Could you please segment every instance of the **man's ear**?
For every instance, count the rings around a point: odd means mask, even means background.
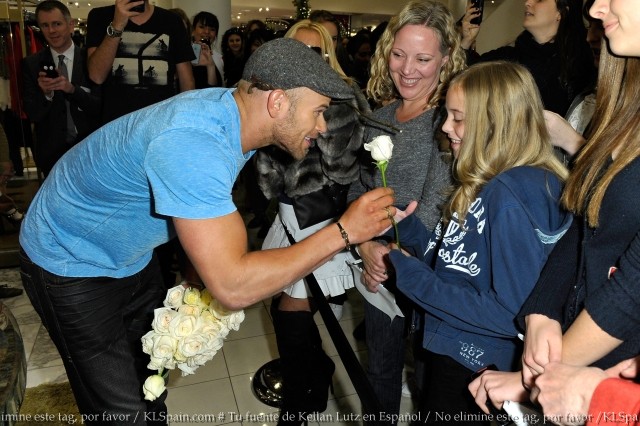
[[[268,97],[268,105],[267,105],[270,116],[275,117],[280,117],[284,115],[288,111],[289,103],[288,97],[284,91],[279,89],[271,91]]]

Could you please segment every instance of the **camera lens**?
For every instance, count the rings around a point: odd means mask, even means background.
[[[210,40],[206,38],[203,38],[200,40],[203,44],[204,43],[208,45],[210,45]]]

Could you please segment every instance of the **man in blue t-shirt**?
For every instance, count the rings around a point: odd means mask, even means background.
[[[151,329],[153,310],[161,305],[166,293],[152,249],[177,235],[199,277],[213,296],[229,309],[240,309],[270,296],[309,273],[349,245],[368,240],[390,226],[394,200],[391,189],[379,188],[355,200],[336,226],[329,226],[291,247],[249,253],[245,225],[231,198],[232,186],[240,170],[258,148],[274,144],[298,159],[303,158],[316,137],[327,130],[323,114],[332,99],[351,99],[355,94],[321,57],[305,45],[292,39],[280,39],[264,44],[249,58],[237,90],[216,88],[191,91],[124,116],[99,129],[63,156],[37,193],[24,220],[20,236],[22,277],[25,289],[60,352],[81,413],[87,416],[107,414],[127,417],[126,424],[152,424],[166,415],[165,394],[152,402],[142,400],[141,385],[150,372],[146,367],[150,359],[142,351],[141,336]]]

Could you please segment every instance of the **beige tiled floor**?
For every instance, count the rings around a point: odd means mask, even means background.
[[[181,377],[178,371],[171,371],[167,403],[170,415],[175,416],[172,425],[185,425],[194,423],[186,420],[189,415],[215,415],[216,421],[200,419],[199,424],[257,424],[273,425],[276,421],[260,421],[255,417],[243,422],[247,415],[256,416],[262,414],[277,413],[277,409],[266,405],[259,401],[252,392],[251,381],[255,373],[262,365],[278,356],[272,322],[269,313],[269,301],[263,301],[245,310],[246,318],[237,332],[231,332],[221,351],[208,363],[191,376]],[[18,297],[1,300],[9,307],[19,323],[23,338],[28,362],[27,387],[32,387],[44,382],[59,382],[67,380],[59,355],[25,294]],[[330,400],[322,422],[316,424],[360,424],[361,422],[335,421],[338,412],[343,420],[346,415],[361,413],[360,402],[319,314],[316,317],[327,353],[335,360],[336,370],[333,381],[335,394],[330,396]],[[353,338],[352,331],[363,318],[362,300],[357,290],[351,289],[340,324],[361,362],[366,362],[366,348],[362,342],[358,342]],[[15,286],[21,286],[17,268],[0,269],[0,281]],[[401,413],[412,413],[412,402],[410,398],[403,398]]]

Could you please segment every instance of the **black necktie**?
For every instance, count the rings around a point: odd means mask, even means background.
[[[67,141],[70,142],[74,141],[77,135],[76,128],[71,115],[70,106],[69,101],[65,100],[66,105],[67,127]],[[65,57],[64,55],[58,55],[59,60],[58,65],[58,69],[60,74],[69,80],[68,70],[66,66],[64,61]]]

